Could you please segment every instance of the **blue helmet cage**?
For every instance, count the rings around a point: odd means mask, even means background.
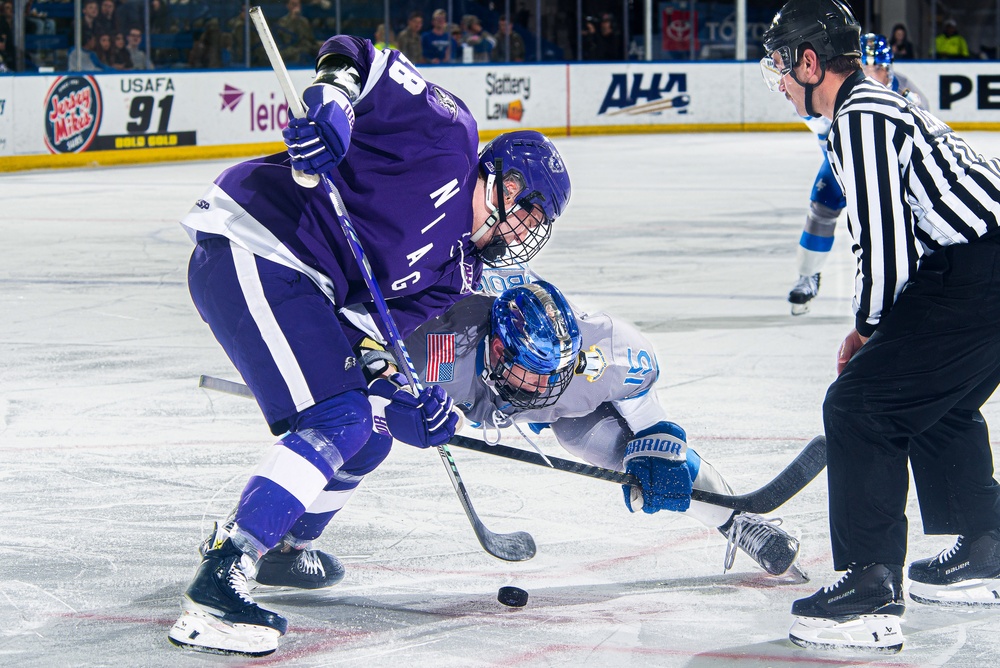
[[[481,252],[484,263],[492,267],[501,267],[527,262],[539,252],[551,234],[551,225],[565,209],[571,194],[570,180],[561,156],[550,140],[537,131],[516,131],[499,135],[485,146],[479,156],[479,167],[486,181],[488,203],[491,188],[495,188],[498,207],[487,222],[487,227],[499,226],[494,238]],[[508,209],[504,206],[505,190],[510,190],[509,182],[515,184],[509,194],[515,196],[515,204]],[[516,238],[518,242],[510,243],[510,238]]]
[[[893,63],[893,56],[892,51],[885,36],[873,33],[867,33],[862,35],[860,39],[861,53],[861,65],[880,65],[887,68]]]
[[[501,398],[519,410],[537,409],[551,405],[557,401],[572,379],[582,344],[576,317],[565,298],[556,287],[544,281],[536,282],[508,289],[495,300],[491,313],[491,337],[498,337],[503,345],[503,355],[494,363],[488,359],[488,376]]]

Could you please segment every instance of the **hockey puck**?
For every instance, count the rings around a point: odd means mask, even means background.
[[[497,598],[500,603],[510,607],[524,607],[528,599],[528,594],[525,590],[511,586],[504,586],[499,589]]]

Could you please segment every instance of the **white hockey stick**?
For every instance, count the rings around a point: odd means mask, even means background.
[[[419,390],[420,386],[414,367],[386,303],[337,188],[327,174],[320,176],[320,182],[330,197],[340,225],[363,276],[386,330],[399,367],[415,390]],[[536,552],[536,545],[531,535],[523,531],[506,534],[498,534],[489,530],[478,517],[452,456],[446,445],[440,445],[437,449],[445,465],[454,488],[480,543],[487,552],[498,558],[509,561],[522,561],[532,558]],[[274,41],[261,8],[256,6],[250,9],[250,17],[257,30],[290,109],[296,118],[304,118],[305,111]]]

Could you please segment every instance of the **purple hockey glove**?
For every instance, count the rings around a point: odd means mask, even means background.
[[[389,378],[378,378],[369,385],[369,399],[371,403],[376,432],[387,434],[400,441],[421,448],[443,445],[454,435],[459,423],[459,415],[453,410],[454,402],[441,386],[435,385],[426,387],[415,397],[406,386],[406,378],[401,374],[395,374]]]
[[[664,421],[638,433],[627,445],[624,458],[626,471],[639,479],[641,487],[623,485],[625,504],[632,513],[639,509],[651,515],[659,510],[686,511],[690,505],[692,486],[691,472],[687,464],[687,448],[685,431],[673,422]]]
[[[348,98],[340,89],[328,84],[315,84],[305,89],[303,99],[307,110],[305,118],[289,117],[289,124],[282,132],[292,163],[293,168],[312,175],[329,172],[342,160],[348,149],[355,118],[353,108]]]

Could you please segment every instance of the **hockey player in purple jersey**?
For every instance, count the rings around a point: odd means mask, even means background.
[[[393,438],[418,447],[440,445],[453,435],[458,418],[444,389],[431,384],[416,397],[386,377],[367,383],[354,351],[362,341],[385,342],[383,326],[325,191],[297,186],[292,169],[327,174],[338,187],[378,283],[403,336],[472,292],[485,263],[500,265],[536,254],[570,198],[570,182],[558,150],[540,133],[524,131],[499,136],[478,153],[477,126],[465,104],[445,89],[425,81],[398,50],[375,50],[370,41],[338,35],[320,47],[315,82],[303,92],[307,117],[291,120],[284,134],[288,152],[240,163],[222,173],[181,222],[196,244],[189,268],[189,287],[196,307],[252,391],[274,435],[282,435],[251,475],[231,520],[219,526],[203,548],[203,560],[183,599],[183,613],[168,635],[174,644],[206,651],[259,655],[273,652],[288,623],[282,616],[257,606],[248,592],[248,582],[306,588],[331,587],[345,572],[337,558],[309,547],[363,478],[386,458]]]
[[[424,324],[405,342],[422,377],[441,384],[469,419],[482,428],[486,442],[497,442],[502,428],[513,427],[531,444],[529,428],[537,433],[549,427],[561,446],[577,457],[596,466],[635,474],[642,482],[642,488],[625,487],[625,503],[630,511],[678,511],[720,531],[730,539],[724,566],[730,568],[739,547],[772,576],[792,571],[797,577],[802,575],[794,565],[800,543],[770,520],[690,499],[692,488],[731,495],[733,492],[719,472],[687,445],[684,428],[669,420],[654,391],[660,369],[651,345],[634,327],[605,313],[575,313],[558,289],[523,268],[514,267],[495,272],[488,269],[485,284],[494,287],[513,284],[499,295],[479,294],[466,298],[441,316]],[[379,358],[374,353],[363,356],[364,361]]]

